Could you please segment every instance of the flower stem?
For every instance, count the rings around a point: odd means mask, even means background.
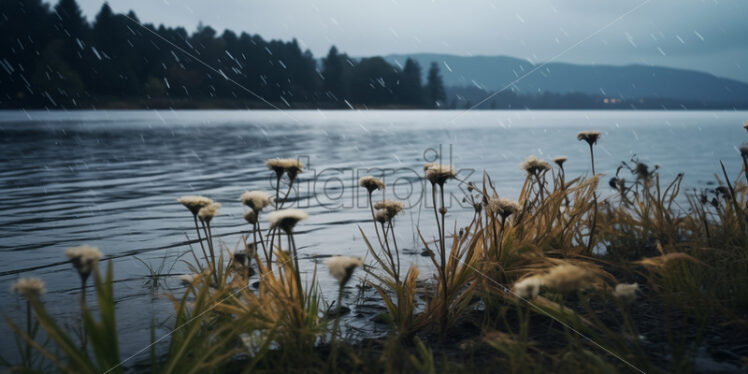
[[[381,224],[382,230],[384,237],[384,242],[386,247],[385,250],[387,256],[390,262],[390,266],[392,269],[396,279],[396,283],[399,284],[399,275],[397,270],[396,267],[395,261],[390,248],[386,230],[383,221]]]
[[[287,233],[289,238],[291,248],[294,261],[294,265],[295,275],[297,286],[297,291],[299,294],[299,298],[302,309],[304,308],[304,295],[300,275],[300,269],[298,259],[297,250],[294,237],[293,238],[293,233],[290,229]]]
[[[397,261],[396,276],[398,285],[399,283],[399,276],[401,268],[400,263],[400,259],[398,246],[396,241],[396,237],[394,232],[394,228],[391,218],[389,221],[389,230],[393,239],[393,243],[395,250],[395,257]]]
[[[86,307],[86,303],[85,298],[86,300],[85,290],[86,278],[81,277],[81,296],[80,300],[81,318],[81,342],[82,350],[86,352],[87,341],[87,337],[85,323],[83,316],[84,311]]]
[[[370,192],[368,197],[369,199],[369,205],[375,229],[379,243],[381,248],[384,249],[384,245],[381,237],[380,236],[379,229],[377,225],[376,217],[373,206],[372,197],[372,193]]]
[[[198,219],[196,213],[193,217],[197,235],[198,236],[198,240],[200,244],[204,257],[204,258],[207,262],[208,257],[204,246],[203,241],[200,234],[200,230],[198,224]],[[199,262],[197,265],[200,266]]]
[[[440,249],[441,261],[441,265],[443,277],[442,281],[443,287],[443,300],[441,321],[442,333],[446,333],[448,306],[448,284],[446,268],[447,264],[445,241],[445,218],[446,210],[444,200],[444,193],[443,184],[440,185],[441,207],[440,211],[441,217]]]
[[[210,264],[211,273],[212,273],[217,287],[218,285],[218,276],[216,272],[215,253],[214,253],[212,233],[211,234],[210,224],[205,222],[205,220],[201,220],[208,244],[211,259]]]
[[[32,334],[32,319],[30,302],[27,298],[26,303],[26,317],[27,323],[26,327],[27,331],[26,330],[27,335],[33,339],[34,337]],[[32,348],[30,343],[26,342],[25,349],[25,367],[31,367],[32,363],[31,356],[31,348]]]
[[[332,333],[330,344],[331,348],[331,356],[330,358],[331,372],[335,371],[337,364],[337,347],[336,340],[337,334],[339,327],[341,307],[342,296],[343,292],[343,285],[339,285],[336,311],[335,316],[335,320]]]

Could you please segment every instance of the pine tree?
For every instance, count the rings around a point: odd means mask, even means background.
[[[342,101],[345,97],[343,82],[343,62],[338,52],[337,48],[333,45],[328,52],[327,57],[323,59],[323,69],[322,74],[324,78],[324,82],[323,87],[326,94],[328,93],[332,95],[332,99],[336,101]]]
[[[54,7],[55,12],[59,19],[62,33],[69,36],[73,39],[78,38],[82,41],[84,39],[88,30],[88,25],[82,14],[82,12],[75,0],[60,0],[58,4]]]
[[[410,58],[408,58],[403,69],[402,76],[400,83],[399,101],[403,104],[415,106],[419,106],[423,105],[423,89],[421,81],[421,68],[419,64]]]
[[[445,89],[444,88],[442,78],[439,71],[438,65],[433,61],[430,66],[427,78],[426,91],[426,95],[428,102],[428,106],[434,108],[440,107],[446,99]]]

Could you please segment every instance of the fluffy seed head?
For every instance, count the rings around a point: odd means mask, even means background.
[[[375,221],[383,224],[388,222],[390,218],[387,211],[383,209],[382,209],[375,211]]]
[[[544,285],[552,289],[562,292],[572,292],[588,288],[594,280],[594,274],[590,271],[577,265],[567,264],[562,264],[551,268],[549,272],[543,276]]]
[[[203,196],[187,195],[188,196],[183,196],[176,200],[190,210],[193,215],[197,215],[200,209],[208,205],[213,203],[213,200]]]
[[[85,245],[74,247],[65,249],[65,255],[70,258],[74,266],[84,281],[85,281],[102,255],[100,251],[95,247]]]
[[[393,218],[403,210],[404,204],[400,201],[387,200],[383,200],[375,203],[374,208],[378,210],[384,210],[387,215],[387,220],[391,220]]]
[[[354,270],[358,267],[363,266],[363,262],[362,259],[356,257],[342,256],[335,256],[326,260],[325,263],[328,267],[331,275],[338,281],[341,288],[350,280]]]
[[[212,203],[207,205],[200,209],[198,213],[198,217],[205,222],[208,223],[217,215],[218,211],[221,206],[219,203]]]
[[[282,159],[278,158],[266,160],[265,165],[276,173],[279,178],[285,171],[292,180],[300,173],[301,173],[305,165],[297,159],[289,158]]]
[[[639,288],[638,283],[631,284],[617,284],[614,291],[613,295],[617,298],[621,299],[625,301],[633,301],[636,297],[636,292]]]
[[[277,227],[287,232],[291,232],[295,226],[298,222],[307,218],[308,214],[302,210],[294,209],[285,209],[281,210],[275,211],[268,214],[268,219],[270,223],[270,229]]]
[[[436,184],[443,185],[448,179],[452,179],[456,177],[456,172],[454,168],[447,165],[443,165],[435,164],[427,169],[425,175],[426,179],[430,181],[432,184]]]
[[[508,199],[500,198],[490,198],[486,207],[489,214],[496,215],[506,218],[513,214],[515,214],[521,209],[519,205],[515,202]]]
[[[250,210],[244,214],[244,219],[250,224],[255,225],[257,222],[257,215],[255,211]]]
[[[243,193],[240,197],[240,201],[254,211],[258,212],[272,203],[272,199],[269,194],[263,191],[249,191]]]
[[[186,285],[189,285],[193,283],[202,276],[201,275],[200,273],[194,273],[192,274],[186,274],[178,275],[177,278],[182,283]]]
[[[747,121],[743,124],[743,128],[747,131],[748,131],[748,121]]]
[[[21,278],[12,285],[10,290],[14,293],[21,295],[27,298],[36,297],[46,293],[45,285],[41,278],[31,277],[29,278]]]
[[[440,166],[440,164],[438,163],[430,162],[432,163],[428,163],[424,164],[423,169],[425,173],[428,169],[429,169],[436,166]]]
[[[580,131],[577,135],[577,140],[582,141],[582,140],[586,141],[589,145],[593,145],[597,142],[601,135],[602,134],[598,131]]]
[[[515,283],[512,288],[514,293],[518,296],[524,298],[528,298],[532,299],[538,296],[540,289],[543,285],[543,277],[536,275],[521,280]]]
[[[567,157],[565,156],[561,156],[553,158],[553,162],[557,164],[559,167],[563,167],[563,164],[567,161]]]
[[[376,190],[381,190],[385,189],[385,184],[381,179],[371,176],[365,176],[359,179],[359,185],[364,188],[370,193]]]
[[[540,159],[533,155],[527,157],[525,161],[520,165],[521,169],[525,170],[529,175],[537,175],[550,169],[550,165],[547,162]]]

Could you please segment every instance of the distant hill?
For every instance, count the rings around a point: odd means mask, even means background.
[[[549,63],[513,85],[512,90],[519,94],[558,93],[578,93],[624,99],[648,98],[673,99],[704,102],[735,102],[743,103],[748,102],[748,83],[717,77],[711,74],[697,71],[654,66],[634,65],[619,66],[597,65],[579,65],[563,63]],[[392,63],[402,65],[409,56],[419,62],[425,73],[430,62],[437,62],[443,75],[445,86],[473,86],[488,91],[497,91],[537,66],[525,60],[504,56],[463,56],[421,53],[408,55],[396,54],[383,56]]]

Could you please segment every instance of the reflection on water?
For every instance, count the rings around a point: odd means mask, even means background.
[[[338,254],[365,256],[364,247],[356,226],[371,230],[365,192],[356,186],[359,176],[384,174],[387,187],[383,197],[405,199],[409,208],[396,222],[399,243],[405,243],[403,269],[411,262],[428,269],[429,259],[418,255],[421,247],[412,233],[417,225],[427,237],[436,234],[423,198],[429,191],[420,176],[422,164],[437,157],[458,167],[462,178],[478,182],[486,169],[500,193],[515,199],[524,177],[518,165],[530,153],[546,159],[561,155],[568,156],[567,174],[588,173],[588,148],[575,140],[576,131],[593,128],[604,132],[596,154],[597,170],[611,176],[620,162],[637,155],[644,161],[659,165],[666,180],[685,170],[685,186],[698,187],[713,179],[721,159],[735,172],[740,169],[737,148],[747,135],[741,127],[747,112],[671,112],[485,111],[467,113],[412,111],[297,111],[284,113],[267,111],[131,111],[39,112],[0,112],[0,245],[4,260],[0,264],[0,304],[3,312],[20,319],[18,300],[7,289],[18,276],[39,276],[45,279],[49,293],[45,298],[51,312],[75,325],[77,279],[62,253],[64,248],[85,243],[99,247],[115,264],[118,327],[121,331],[123,357],[150,343],[149,327],[152,317],[158,326],[157,337],[169,331],[171,306],[160,294],[180,288],[177,281],[169,278],[161,291],[151,292],[143,276],[150,273],[136,257],[171,274],[186,273],[186,266],[176,258],[188,248],[186,235],[193,236],[191,215],[174,200],[184,194],[205,194],[224,205],[214,222],[214,233],[232,250],[249,228],[242,218],[243,209],[237,198],[244,190],[272,190],[273,178],[262,162],[271,157],[300,157],[309,167],[300,177],[291,204],[309,212],[311,217],[298,226],[301,266],[307,277],[317,270],[326,299],[333,300],[336,286],[319,259]],[[466,218],[471,210],[459,207],[462,194],[457,182],[447,186],[454,197],[448,219]],[[348,322],[357,325],[357,318],[368,318],[376,308],[354,307]],[[0,353],[6,355],[15,350],[12,339],[2,339]],[[357,292],[352,281],[346,295],[349,306],[355,300]],[[0,334],[10,336],[3,323]]]

